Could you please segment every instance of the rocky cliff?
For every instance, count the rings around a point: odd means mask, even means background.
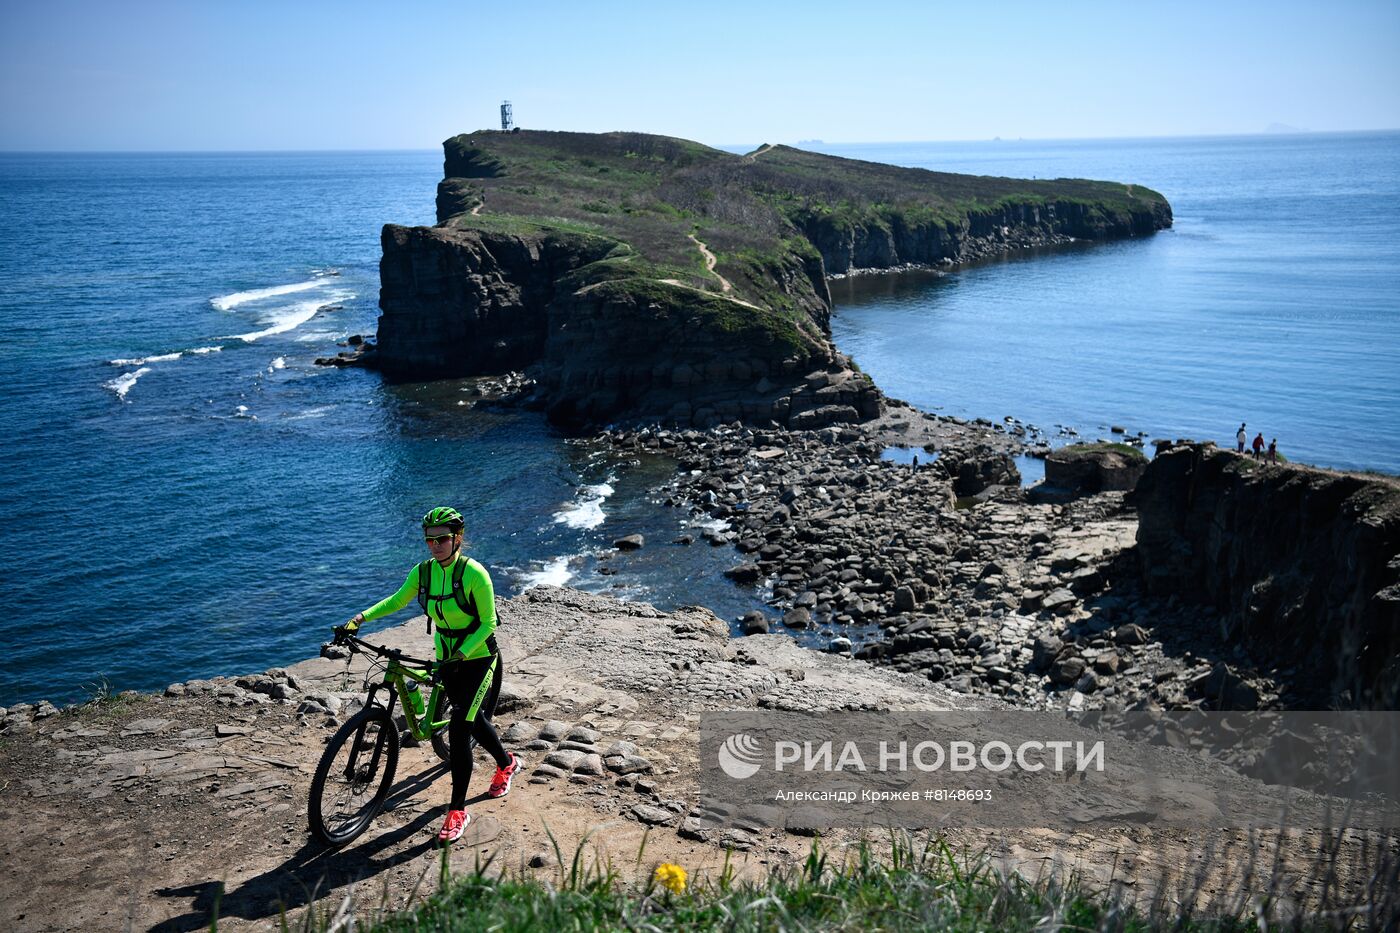
[[[1244,645],[1256,656],[1271,657],[1279,669],[1295,668],[1291,681],[1302,696],[1315,702],[1395,708],[1400,693],[1400,486],[1393,478],[1336,473],[1290,465],[1267,465],[1207,445],[1185,444],[1162,452],[1151,462],[1132,496],[1139,512],[1138,553],[1148,590],[1161,595],[1178,595],[1212,604],[1221,610],[1225,636]]]
[[[536,400],[560,424],[581,425],[637,416],[701,425],[736,419],[794,427],[858,421],[879,415],[881,398],[873,383],[836,352],[830,340],[827,275],[862,268],[957,262],[1046,243],[1138,235],[1171,225],[1170,206],[1155,192],[1109,182],[1012,180],[943,174],[865,163],[770,146],[741,157],[683,140],[639,134],[480,133],[448,139],[435,228],[384,227],[379,338],[374,364],[394,378],[484,375],[528,367],[537,380]]]

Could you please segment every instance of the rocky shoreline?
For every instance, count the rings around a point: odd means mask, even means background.
[[[1119,490],[1046,503],[1021,488],[1014,457],[1030,448],[1015,434],[894,405],[879,421],[808,431],[761,430],[736,424],[711,431],[646,429],[609,431],[599,438],[617,450],[667,454],[679,462],[676,480],[659,492],[668,504],[727,523],[727,530],[705,532],[706,543],[735,548],[737,561],[728,574],[737,584],[757,587],[774,612],[734,620],[737,633],[787,632],[810,647],[922,676],[960,692],[1027,708],[1209,709],[1227,697],[1233,709],[1288,706],[1290,685],[1220,636],[1221,618],[1213,609],[1145,593],[1131,552],[1138,531],[1136,513]],[[885,448],[911,445],[918,467],[881,458]]]
[[[1246,655],[1220,609],[1154,593],[1139,564],[1139,511],[1133,497],[1115,489],[1048,502],[1020,486],[1017,457],[1047,441],[1037,428],[928,415],[894,401],[876,421],[799,431],[731,425],[705,430],[613,429],[592,439],[625,460],[652,453],[674,459],[677,476],[657,494],[711,523],[696,547],[733,548],[735,583],[756,588],[773,610],[726,622],[702,607],[673,611],[545,586],[498,605],[508,678],[497,716],[504,740],[526,757],[525,777],[505,801],[472,800],[472,831],[450,855],[450,871],[461,874],[484,862],[552,884],[568,871],[548,840],[600,862],[674,861],[702,877],[731,865],[745,878],[801,863],[816,833],[828,852],[847,852],[871,832],[772,822],[712,805],[700,794],[699,726],[710,711],[1287,709],[1305,705],[1295,688],[1313,672],[1305,665],[1282,669]],[[392,910],[418,902],[442,866],[430,840],[448,793],[446,770],[429,747],[406,743],[391,804],[366,838],[338,853],[322,849],[305,834],[305,795],[323,743],[362,704],[363,659],[324,657],[256,674],[171,684],[161,697],[128,693],[61,710],[46,702],[0,709],[0,856],[10,868],[0,879],[6,929],[207,928],[216,904],[224,929],[274,929],[278,919],[341,909]],[[1193,889],[1228,898],[1282,885],[1278,919],[1307,904],[1364,903],[1369,889],[1395,890],[1400,844],[1392,833],[1199,831],[1146,825],[1081,831],[948,829],[940,834],[955,850],[989,851],[1006,870],[1035,877],[1052,865],[1131,898]],[[1248,741],[1226,753],[1227,779],[1265,787],[1270,756],[1298,754],[1288,733],[1282,746]],[[73,814],[104,827],[102,859],[69,843]],[[422,650],[419,618],[372,636],[389,646]],[[511,379],[482,383],[478,405],[529,391],[527,383]],[[1305,481],[1306,468],[1268,467],[1259,482]],[[613,567],[645,543],[619,539]],[[884,458],[890,447],[904,447],[919,465]],[[1329,789],[1326,769],[1309,776],[1314,792]],[[67,905],[58,919],[46,907],[58,897]]]

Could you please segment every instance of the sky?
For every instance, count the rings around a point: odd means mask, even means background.
[[[490,2],[186,0],[0,0],[0,151],[432,149],[454,134],[498,126],[500,101],[511,99],[517,124],[525,128],[588,131],[630,130],[679,136],[718,146],[822,140],[828,143],[1024,138],[1083,138],[1260,133],[1275,124],[1318,132],[1400,128],[1400,0],[1158,2],[824,2],[642,2]]]

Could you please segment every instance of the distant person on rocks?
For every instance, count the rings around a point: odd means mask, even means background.
[[[1244,454],[1247,440],[1246,424],[1242,422],[1236,434],[1237,446],[1237,453]]]
[[[911,460],[911,471],[917,471],[918,467],[918,459],[917,455],[914,455]]]
[[[1267,454],[1268,463],[1277,463],[1277,439],[1273,438],[1268,445]]]
[[[1264,451],[1265,443],[1261,432],[1257,434],[1252,443],[1252,455],[1257,459],[1261,459]]]
[[[400,589],[336,629],[337,637],[357,630],[361,624],[406,608],[416,597],[423,606],[434,629],[438,677],[452,705],[449,732],[452,791],[445,822],[437,837],[440,844],[452,843],[462,835],[469,821],[465,805],[473,763],[469,735],[496,760],[497,767],[487,794],[493,798],[505,796],[521,764],[516,755],[505,751],[489,717],[489,705],[483,705],[500,676],[499,650],[494,634],[497,624],[492,583],[484,565],[463,553],[464,518],[452,507],[438,507],[425,514],[421,523],[430,558],[412,568]]]

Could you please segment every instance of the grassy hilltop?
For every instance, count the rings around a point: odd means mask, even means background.
[[[1140,186],[1074,179],[1028,180],[934,172],[840,158],[782,146],[762,147],[742,157],[681,139],[634,133],[593,134],[531,131],[512,133],[482,131],[446,141],[445,178],[438,195],[439,222],[467,228],[521,232],[530,228],[606,236],[636,250],[630,266],[596,270],[605,276],[674,278],[708,291],[721,287],[690,235],[701,241],[717,259],[716,271],[748,301],[781,308],[793,302],[773,281],[796,258],[808,263],[821,255],[831,274],[831,246],[867,233],[908,247],[885,263],[959,261],[959,247],[1015,219],[1040,217],[1034,224],[1048,233],[1094,239],[1148,232],[1170,223],[1170,209],[1163,195]]]
[[[536,368],[540,402],[557,421],[600,422],[636,414],[698,424],[733,419],[804,427],[874,417],[877,393],[868,380],[799,388],[809,373],[846,371],[830,340],[828,276],[858,268],[899,268],[909,264],[946,266],[1029,247],[1148,234],[1171,224],[1171,209],[1161,194],[1127,184],[1067,179],[1040,181],[949,174],[856,161],[770,145],[740,156],[676,138],[643,134],[479,131],[445,141],[445,176],[437,191],[438,226],[428,228],[385,227],[377,366],[394,377],[466,376]]]

